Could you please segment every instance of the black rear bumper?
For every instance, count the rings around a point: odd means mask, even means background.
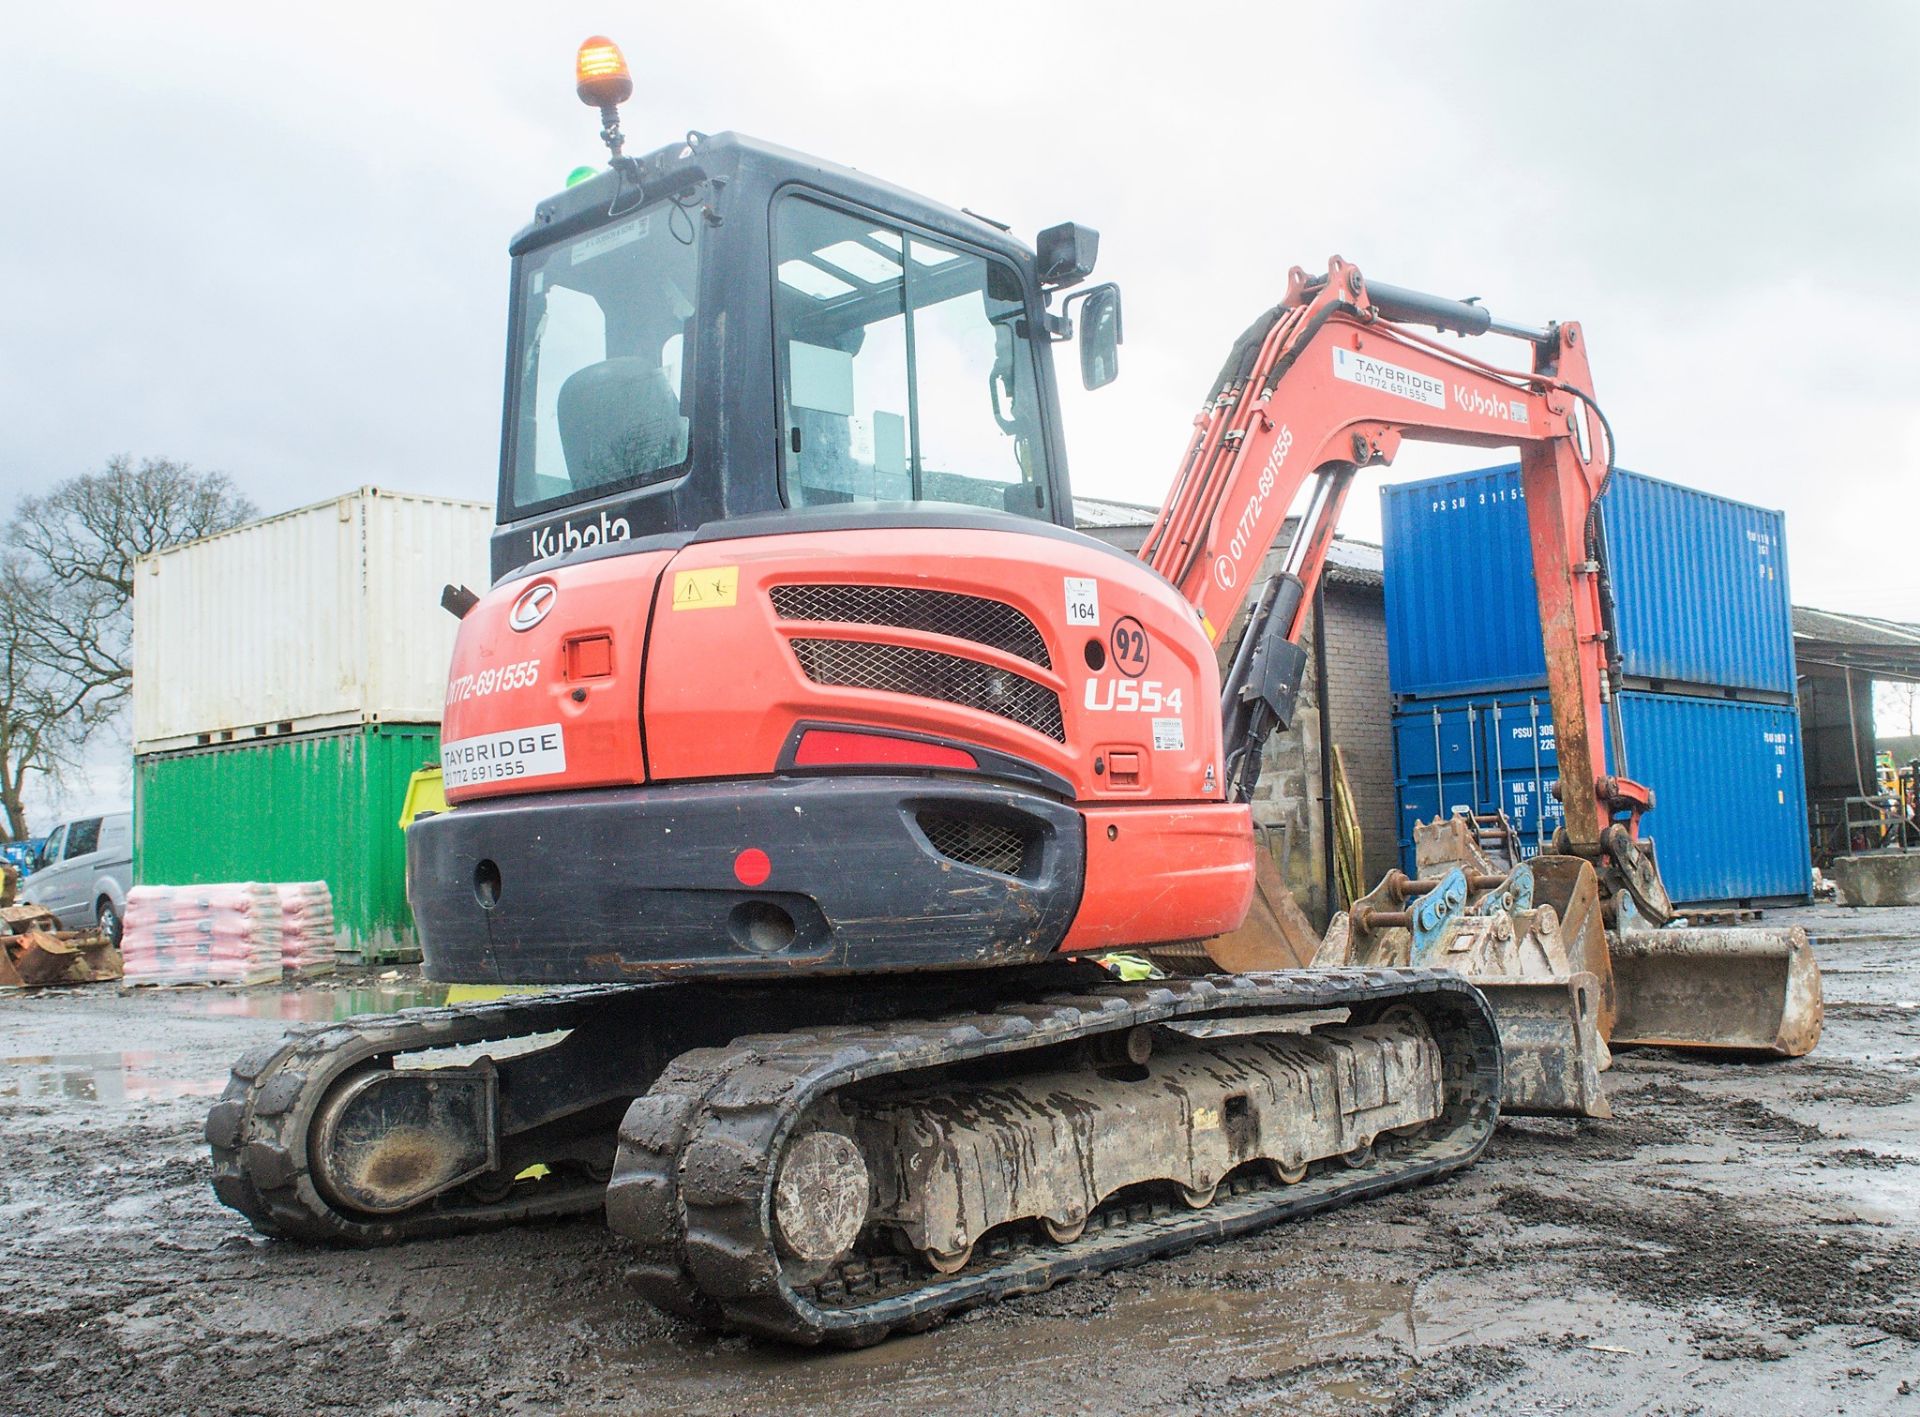
[[[667,974],[788,977],[797,972],[858,972],[1016,964],[1045,958],[1061,942],[1077,909],[1084,881],[1084,824],[1076,809],[1044,796],[991,784],[922,777],[833,776],[784,778],[556,793],[495,800],[420,819],[408,831],[407,889],[430,978],[462,982],[575,983],[641,979]]]

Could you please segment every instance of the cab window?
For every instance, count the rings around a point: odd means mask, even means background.
[[[780,371],[782,473],[787,502],[795,506],[890,501],[929,501],[988,507],[1036,517],[1048,516],[1032,335],[1018,275],[1007,264],[797,196],[788,196],[775,211],[775,357]]]
[[[678,476],[690,457],[686,364],[687,332],[693,323],[699,245],[704,224],[673,203],[656,203],[580,237],[523,257],[516,269],[515,305],[517,362],[506,489],[515,515]]]
[[[69,828],[66,852],[68,859],[94,853],[98,850],[102,823],[102,818],[76,820]]]

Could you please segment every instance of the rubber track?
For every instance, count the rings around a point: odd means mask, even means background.
[[[645,1297],[663,1308],[700,1320],[800,1344],[865,1345],[902,1329],[923,1329],[961,1309],[1191,1248],[1359,1198],[1443,1176],[1470,1164],[1485,1146],[1497,1120],[1502,1066],[1494,1020],[1482,997],[1457,975],[1411,970],[1314,970],[1195,978],[1105,988],[977,1013],[885,1025],[834,1027],[744,1038],[678,1056],[623,1119],[614,1174],[607,1192],[607,1222],[639,1250],[630,1276]],[[1322,1167],[1295,1187],[1229,1189],[1206,1210],[1113,1216],[1072,1244],[1000,1247],[952,1277],[926,1273],[912,1290],[820,1305],[789,1283],[771,1236],[772,1165],[791,1126],[823,1095],[858,1081],[1058,1044],[1143,1024],[1208,1015],[1335,1007],[1371,1008],[1401,1000],[1412,1002],[1436,1029],[1450,1101],[1439,1132],[1397,1145],[1366,1168]]]
[[[602,1204],[605,1186],[585,1180],[525,1182],[492,1204],[446,1201],[411,1214],[376,1218],[337,1210],[319,1194],[311,1179],[306,1143],[316,1108],[333,1084],[360,1065],[407,1052],[472,1045],[577,1027],[608,1007],[630,1004],[647,989],[615,986],[542,997],[406,1011],[297,1028],[277,1042],[252,1049],[235,1062],[228,1086],[210,1111],[204,1132],[212,1154],[214,1193],[264,1234],[366,1246],[502,1226],[537,1218],[595,1211]]]

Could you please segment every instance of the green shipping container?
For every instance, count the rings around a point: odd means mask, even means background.
[[[366,726],[137,757],[134,778],[134,879],[141,884],[185,885],[232,881],[326,881],[332,893],[339,948],[344,959],[375,963],[418,959],[420,950],[405,896],[405,841],[398,824],[410,774],[439,757],[438,726],[407,724]]]

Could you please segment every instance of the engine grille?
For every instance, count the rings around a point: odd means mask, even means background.
[[[962,864],[1014,876],[1021,875],[1027,854],[1028,838],[1016,829],[1001,822],[964,818],[941,812],[921,811],[915,818],[931,845],[943,856]]]
[[[845,584],[796,584],[773,587],[770,593],[776,612],[783,620],[881,625],[938,634],[982,644],[1017,656],[1044,668],[1052,668],[1046,642],[1033,621],[1020,610],[1000,602],[967,594],[910,587]]]
[[[813,682],[833,686],[869,688],[945,701],[991,713],[1065,742],[1065,735],[1060,700],[1053,691],[1021,676],[975,661],[939,652],[866,641],[795,639],[791,643],[804,673]]]

